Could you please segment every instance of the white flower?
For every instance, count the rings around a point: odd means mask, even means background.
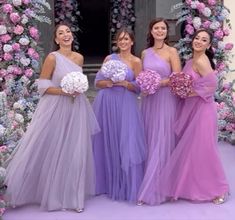
[[[24,24],[28,23],[28,17],[26,15],[22,15],[22,18],[21,23]]]
[[[198,4],[200,3],[197,1],[192,1],[191,3],[191,7],[192,9],[196,9]]]
[[[0,167],[0,179],[3,180],[4,180],[4,179],[6,175],[6,169],[2,167]]]
[[[13,0],[12,2],[14,6],[21,6],[22,4],[22,0]]]
[[[28,38],[22,37],[21,39],[20,37],[19,43],[22,45],[27,46],[30,42]]]
[[[0,25],[0,35],[3,35],[7,33],[7,29],[5,25]]]
[[[4,135],[6,128],[2,125],[0,123],[0,137],[4,136]]]
[[[14,70],[14,66],[10,65],[7,67],[7,72],[10,73],[12,73]]]
[[[18,109],[23,111],[25,108],[23,101],[24,100],[19,100],[13,104],[13,109],[16,109],[14,110]]]
[[[206,7],[205,7],[202,12],[203,15],[207,17],[210,17],[212,13],[210,8]]]
[[[15,120],[19,123],[23,123],[24,122],[24,118],[21,114],[17,113],[15,115]]]
[[[199,17],[195,17],[193,20],[193,26],[196,28],[194,29],[199,29],[201,25],[201,18]]]
[[[101,68],[101,72],[105,78],[111,79],[113,82],[117,82],[125,80],[127,70],[127,66],[122,62],[118,60],[109,60],[103,64]]]
[[[225,43],[223,41],[219,41],[218,44],[218,48],[223,50],[225,47]]]
[[[20,61],[23,65],[24,66],[28,66],[30,63],[30,59],[28,58],[22,57],[20,60]]]
[[[12,46],[9,44],[5,44],[3,47],[4,52],[7,53],[12,51]]]
[[[227,9],[224,8],[223,10],[222,8],[221,15],[222,16],[226,18],[230,17],[229,16],[229,13]]]
[[[214,30],[218,29],[221,25],[220,22],[216,21],[214,21],[210,24],[210,28]]]
[[[66,93],[72,94],[76,92],[81,93],[83,93],[88,90],[88,80],[86,75],[85,75],[81,72],[71,72],[67,74],[66,74],[61,81],[60,86],[61,84],[62,91],[64,91]]]

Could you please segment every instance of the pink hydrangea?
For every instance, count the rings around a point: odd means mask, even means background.
[[[214,36],[215,37],[218,39],[222,39],[224,35],[224,32],[220,29],[219,29],[215,31]]]
[[[38,60],[39,59],[39,55],[33,48],[29,48],[27,53],[28,53],[29,56],[34,59]]]
[[[193,81],[191,76],[182,72],[178,73],[174,72],[170,75],[169,80],[169,85],[171,89],[172,92],[176,95],[182,98],[184,98],[188,97],[191,92],[192,94],[193,89],[192,88]]]
[[[202,28],[206,28],[206,29],[210,27],[211,23],[211,22],[207,20],[208,21],[203,22],[202,26],[204,27]]]
[[[16,51],[20,51],[20,44],[18,43],[14,43],[12,46],[13,50]]]
[[[217,1],[215,0],[208,0],[208,4],[211,6],[215,5]]]
[[[22,0],[23,3],[27,5],[32,1],[30,0]]]
[[[136,82],[139,86],[142,92],[146,94],[152,94],[156,93],[156,92],[160,87],[161,79],[160,75],[156,72],[151,70],[145,70],[141,72],[140,73],[136,78]]]
[[[29,28],[30,36],[33,37],[35,39],[39,39],[39,34],[38,29],[34,28],[36,27],[31,27]]]
[[[11,61],[13,58],[11,54],[9,53],[4,53],[3,58],[5,61]]]
[[[8,13],[12,13],[13,9],[12,5],[10,4],[4,4],[3,7],[3,12]]]
[[[20,21],[21,17],[20,16],[17,12],[14,12],[10,14],[10,20],[15,24]]]
[[[194,33],[194,29],[192,25],[188,24],[187,24],[185,28],[185,29],[188,34],[193,35]]]
[[[224,36],[229,36],[230,32],[228,28],[224,28],[223,30],[224,34]]]
[[[225,46],[225,50],[232,50],[233,46],[233,44],[231,43],[226,43]]]
[[[27,68],[29,69],[26,69],[24,74],[25,74],[26,77],[30,78],[33,74],[33,70],[31,68]]]
[[[0,41],[4,43],[6,43],[11,40],[11,36],[8,34],[4,34],[6,35],[1,35],[0,37]]]
[[[23,26],[19,25],[17,25],[14,29],[14,33],[18,35],[21,35],[24,31],[24,30]]]
[[[199,11],[203,11],[205,8],[205,4],[201,2],[202,3],[197,4],[197,8]]]

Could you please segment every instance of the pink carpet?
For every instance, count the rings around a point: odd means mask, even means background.
[[[70,211],[45,212],[40,210],[38,206],[28,206],[7,210],[3,217],[3,220],[235,220],[235,146],[232,146],[226,143],[220,143],[220,150],[222,159],[229,183],[230,184],[231,194],[227,202],[221,205],[216,205],[209,203],[196,204],[184,201],[179,201],[158,206],[151,207],[147,206],[141,206],[141,207],[123,202],[112,201],[104,196],[99,196],[91,199],[86,202],[85,212],[79,214],[75,212]]]

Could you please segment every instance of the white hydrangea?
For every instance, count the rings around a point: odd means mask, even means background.
[[[6,53],[11,52],[13,50],[11,45],[9,44],[5,44],[3,47],[3,51]]]
[[[222,50],[225,48],[225,43],[222,41],[218,41],[218,48]]]
[[[210,24],[210,28],[214,30],[218,29],[221,25],[220,22],[216,21],[214,21]]]
[[[23,57],[20,59],[20,63],[21,62],[23,66],[28,66],[30,63],[30,59],[28,58]]]
[[[15,120],[19,123],[23,123],[24,122],[24,118],[21,114],[17,113],[15,115]]]
[[[21,6],[22,4],[22,0],[13,0],[12,2],[14,6]]]
[[[27,46],[30,42],[28,38],[22,37],[21,39],[20,37],[19,43],[22,45]]]
[[[212,13],[210,8],[206,7],[205,7],[202,12],[202,14],[206,17],[210,17]]]
[[[21,23],[24,24],[28,23],[29,20],[27,16],[26,15],[22,15],[22,18]]]
[[[196,28],[194,29],[199,29],[201,26],[201,18],[199,17],[194,17],[193,22],[193,26]]]
[[[0,137],[3,137],[6,129],[4,126],[0,124]]]
[[[62,91],[66,93],[72,94],[76,92],[81,93],[83,93],[88,90],[89,85],[88,84],[88,80],[86,75],[85,75],[81,72],[71,72],[67,74],[66,74],[61,81],[60,86],[61,84]]]
[[[192,9],[196,9],[198,4],[199,4],[199,1],[192,1],[191,3],[191,7]]]
[[[3,180],[5,179],[6,173],[6,169],[2,167],[0,167],[0,179]]]
[[[103,64],[101,68],[101,72],[105,78],[111,79],[113,82],[117,82],[125,80],[126,77],[127,67],[124,63],[118,60],[109,60]]]
[[[7,33],[7,29],[5,25],[0,25],[0,35],[3,35]]]
[[[221,15],[222,16],[226,18],[230,17],[229,16],[229,13],[227,9],[224,8],[223,10],[222,8]]]

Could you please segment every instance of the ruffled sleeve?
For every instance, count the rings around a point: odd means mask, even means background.
[[[47,79],[39,79],[38,82],[38,91],[41,97],[42,96],[43,96],[46,91],[49,87],[55,87],[55,86],[52,82],[51,80]]]

